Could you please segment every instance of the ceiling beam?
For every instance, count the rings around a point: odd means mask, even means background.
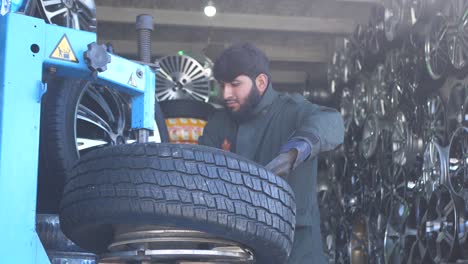
[[[299,48],[265,45],[257,45],[257,47],[265,52],[270,61],[297,62],[324,62],[328,61],[328,50],[326,46],[322,45],[303,47]],[[164,56],[174,54],[181,50],[203,53],[208,44],[204,42],[171,42],[153,41],[151,49],[152,49],[153,56]],[[99,41],[103,43],[111,42],[117,54],[122,54],[129,55],[137,53],[137,46],[136,41],[122,40],[116,40],[100,39]],[[216,43],[225,48],[232,44],[230,43]]]
[[[202,12],[173,10],[149,9],[145,9],[124,7],[102,6],[97,5],[97,20],[104,22],[134,23],[137,16],[141,14],[148,14],[153,16],[155,24],[166,25],[172,25],[198,27],[209,27],[231,29],[254,30],[281,31],[318,33],[341,34],[351,33],[355,26],[355,22],[347,19],[333,18],[304,17],[282,16],[269,15],[249,14],[219,13],[214,17],[210,18],[206,17]]]

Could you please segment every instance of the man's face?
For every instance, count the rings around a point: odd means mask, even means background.
[[[230,82],[220,82],[221,89],[224,102],[225,106],[233,116],[238,117],[242,117],[250,113],[260,100],[260,95],[258,90],[251,78],[245,75],[240,75]]]

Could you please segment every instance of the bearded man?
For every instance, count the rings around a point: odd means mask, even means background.
[[[209,119],[202,136],[199,140],[199,144],[218,148],[236,153],[265,166],[275,174],[285,178],[295,192],[296,202],[296,228],[292,251],[288,263],[292,264],[325,263],[320,232],[320,215],[317,200],[317,155],[322,152],[332,150],[343,142],[344,130],[342,117],[336,110],[310,103],[302,95],[281,93],[273,90],[268,59],[262,51],[250,43],[238,43],[225,50],[216,61],[213,70],[214,76],[220,85],[225,108],[215,114]]]

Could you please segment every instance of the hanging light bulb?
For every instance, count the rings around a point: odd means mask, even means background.
[[[211,17],[215,16],[216,12],[216,8],[213,3],[212,1],[208,1],[208,2],[204,9],[204,12],[206,16]]]

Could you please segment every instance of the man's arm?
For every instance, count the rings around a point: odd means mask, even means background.
[[[344,135],[344,127],[343,120],[339,112],[331,108],[312,104],[304,99],[299,109],[296,121],[296,130],[289,140],[298,139],[306,141],[311,147],[311,152],[309,157],[314,157],[322,152],[332,150],[343,143]]]
[[[296,102],[301,103],[296,118],[296,129],[292,136],[289,138],[288,142],[281,147],[280,154],[265,167],[281,177],[286,177],[298,166],[307,159],[313,158],[321,152],[332,150],[343,142],[344,134],[344,127],[341,115],[335,110],[331,108],[316,105],[309,102],[302,98],[296,98]]]

